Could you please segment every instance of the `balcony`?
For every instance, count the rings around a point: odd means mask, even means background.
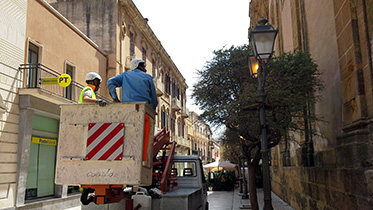
[[[190,117],[189,116],[189,112],[186,107],[184,103],[184,106],[182,108],[181,117],[186,118]]]
[[[85,86],[73,80],[72,80],[70,85],[67,87],[62,87],[57,84],[48,84],[42,79],[51,78],[57,78],[62,74],[48,67],[38,63],[39,64],[20,64],[19,70],[23,71],[24,75],[24,81],[23,88],[19,92],[20,95],[36,95],[40,98],[53,102],[57,104],[66,103],[77,103],[81,92],[84,87]],[[107,101],[112,101],[112,100],[100,94],[96,93],[96,97],[99,99],[103,99]]]
[[[164,95],[165,91],[164,84],[162,82],[161,78],[158,78],[156,81],[156,91],[157,97],[159,97],[163,95]]]
[[[172,107],[173,111],[177,111],[181,110],[181,104],[180,100],[178,100],[175,98],[173,98],[172,101]]]
[[[183,147],[185,147],[189,149],[190,145],[189,146],[189,142],[188,140],[183,138],[184,137],[178,136],[175,138],[177,139],[177,143],[179,143],[176,145]]]

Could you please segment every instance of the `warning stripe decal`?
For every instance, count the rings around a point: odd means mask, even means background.
[[[90,123],[88,129],[88,135],[86,153],[86,160],[121,160],[123,153],[124,131],[124,123]]]

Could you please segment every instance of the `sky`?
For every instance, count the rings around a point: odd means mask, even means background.
[[[148,19],[148,23],[162,45],[186,80],[188,86],[187,93],[187,108],[191,111],[201,114],[202,112],[200,108],[194,105],[194,101],[190,97],[192,93],[193,85],[199,80],[195,70],[202,70],[206,62],[213,58],[213,51],[221,49],[225,46],[240,46],[244,44],[248,44],[248,29],[250,24],[249,13],[249,4],[250,0],[133,0],[143,17]]]

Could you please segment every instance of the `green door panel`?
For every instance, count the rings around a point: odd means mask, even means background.
[[[38,189],[37,196],[39,197],[51,195],[54,195],[54,182],[55,168],[56,146],[46,145],[40,144],[39,151],[39,158],[38,179]]]
[[[37,144],[31,143],[30,150],[29,163],[28,168],[27,181],[26,188],[28,189],[33,188],[37,188],[37,180],[38,168],[37,170],[38,164],[38,158],[39,148],[39,144]]]

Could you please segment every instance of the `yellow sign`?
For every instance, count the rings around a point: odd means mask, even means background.
[[[57,79],[59,79],[55,77],[53,78],[42,78],[42,83],[43,85],[47,85],[58,84]]]
[[[66,87],[70,85],[71,81],[71,77],[67,74],[63,74],[59,76],[58,79],[58,84],[62,87]]]
[[[55,146],[57,144],[57,140],[55,139],[44,138],[38,137],[32,137],[32,143],[40,144],[49,145]]]

